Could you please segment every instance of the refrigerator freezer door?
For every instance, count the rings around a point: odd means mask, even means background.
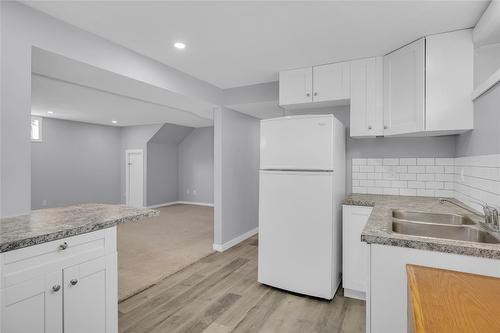
[[[333,237],[332,208],[332,182],[333,176],[331,172],[294,172],[260,171],[260,180],[258,282],[298,293],[329,299],[333,298],[334,288],[332,278],[332,241]]]
[[[261,143],[260,169],[301,170],[333,170],[333,115],[317,115],[315,116],[299,116],[279,118],[261,121]]]

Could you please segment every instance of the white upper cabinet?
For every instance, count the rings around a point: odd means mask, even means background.
[[[279,73],[279,105],[288,108],[300,107],[303,108],[347,104],[350,96],[350,62],[343,62],[312,67],[283,71]]]
[[[342,62],[340,63],[336,63],[318,66],[313,67],[313,102],[323,102],[348,100],[350,97],[350,62]]]
[[[470,95],[473,90],[473,52],[472,31],[469,29],[430,36],[426,38],[426,132],[447,134],[469,130],[473,128],[473,102]]]
[[[384,123],[386,128],[384,132],[385,135],[394,135],[398,134],[420,132],[425,130],[425,61],[425,39],[420,39],[389,54],[384,57],[384,97],[383,101],[384,105]]]
[[[351,80],[350,98],[351,96],[350,109],[350,137],[360,137],[381,136],[384,134],[383,115],[383,94],[382,90],[383,84],[383,61],[382,57],[371,58],[358,60],[351,62]]]
[[[313,101],[312,96],[312,85],[313,81],[312,76],[312,67],[304,68],[279,72],[279,104],[283,106],[288,105],[310,103]]]
[[[384,122],[385,126],[384,135],[388,136],[393,135],[437,135],[456,134],[473,129],[473,104],[471,100],[471,93],[473,89],[473,47],[471,29],[457,31],[434,35],[421,39],[391,53],[384,57]]]

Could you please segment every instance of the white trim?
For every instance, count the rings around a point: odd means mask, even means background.
[[[39,143],[43,142],[43,134],[42,130],[43,124],[43,118],[39,116],[31,116],[30,121],[30,136],[31,142],[35,143]],[[34,119],[39,121],[38,131],[39,129],[39,139],[33,139],[31,136],[31,121]]]
[[[366,300],[366,296],[365,292],[351,289],[345,288],[344,289],[344,297],[352,298],[361,300],[365,301]]]
[[[257,227],[241,235],[236,237],[229,241],[223,244],[213,244],[213,248],[215,251],[222,252],[234,246],[251,237],[258,233],[258,227]]]
[[[490,77],[480,84],[474,90],[472,94],[472,99],[473,101],[479,97],[487,91],[498,83],[500,82],[500,69],[497,70],[497,71],[493,73]]]
[[[137,153],[141,155],[142,165],[141,189],[142,187],[141,194],[140,194],[142,199],[141,202],[141,207],[145,206],[144,205],[144,154],[142,149],[128,149],[126,150],[125,151],[125,156],[126,186],[126,204],[128,207],[129,203],[129,167],[128,169],[129,154],[135,154]]]
[[[185,201],[171,201],[173,202],[168,202],[160,204],[152,205],[146,207],[149,208],[157,208],[169,206],[179,204],[194,205],[210,207],[214,207],[214,204],[210,203],[197,202]]]

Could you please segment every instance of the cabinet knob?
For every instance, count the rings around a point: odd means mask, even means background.
[[[61,288],[61,286],[59,285],[55,285],[52,287],[52,291],[54,292],[58,292]]]
[[[65,250],[69,247],[68,246],[67,242],[63,242],[65,243],[59,245],[59,249],[61,250]]]
[[[368,129],[371,130],[372,128],[371,124],[370,126],[369,124]]]
[[[384,125],[384,129],[388,129],[388,126],[386,125]]]
[[[310,93],[306,93],[306,97],[310,97]]]
[[[319,94],[316,92],[314,92],[314,96],[317,96]]]
[[[70,284],[74,286],[75,285],[79,282],[78,281],[77,279],[72,279],[71,281],[70,279]]]

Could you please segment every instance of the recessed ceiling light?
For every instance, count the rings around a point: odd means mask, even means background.
[[[175,42],[174,45],[175,48],[180,49],[184,49],[186,48],[186,44],[182,42]]]
[[[114,124],[116,124],[118,122],[115,120],[110,121]]]
[[[48,114],[53,114],[55,112],[51,111],[47,111]]]

